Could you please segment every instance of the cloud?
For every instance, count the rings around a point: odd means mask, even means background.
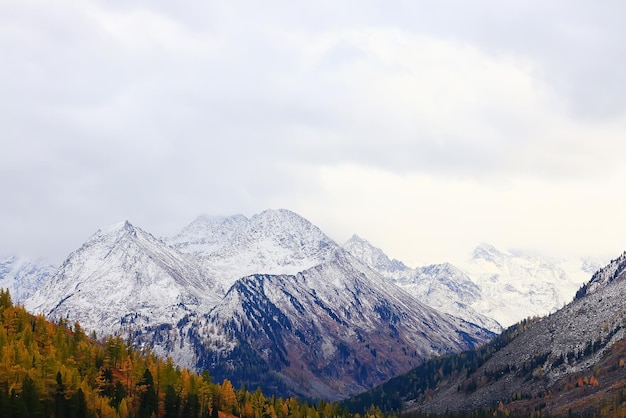
[[[357,211],[417,225],[417,218],[451,218],[457,195],[478,205],[472,209],[497,218],[511,206],[526,206],[507,190],[522,190],[526,199],[549,200],[563,188],[573,188],[589,194],[621,179],[624,119],[623,36],[621,32],[622,3],[542,2],[447,1],[428,4],[397,2],[393,7],[374,0],[353,4],[322,1],[308,4],[278,1],[266,3],[138,2],[56,2],[53,6],[25,0],[0,4],[0,46],[4,59],[0,71],[0,140],[0,186],[5,204],[0,212],[0,232],[8,238],[0,252],[31,248],[44,252],[61,235],[69,237],[58,253],[74,247],[99,226],[126,218],[158,234],[172,233],[200,213],[253,213],[268,207],[291,207],[344,232],[329,216]],[[467,220],[468,239],[487,240],[499,233],[480,222],[475,228]],[[430,205],[419,205],[407,190],[427,190]],[[439,239],[433,230],[412,235]],[[511,227],[511,237],[532,229]],[[348,221],[355,231],[368,220],[362,216],[359,225]],[[565,209],[556,202],[549,215]],[[528,212],[539,218],[542,211],[531,207]],[[573,203],[574,190],[562,199]],[[376,190],[374,205],[368,184]],[[588,213],[600,213],[601,207],[591,207]]]

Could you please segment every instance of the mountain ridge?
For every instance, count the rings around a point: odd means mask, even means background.
[[[401,289],[390,285],[383,277],[348,253],[307,220],[288,210],[269,210],[248,218],[240,216],[216,219],[198,218],[169,244],[126,222],[102,228],[69,256],[59,271],[27,302],[27,306],[54,319],[79,320],[88,329],[96,329],[99,335],[116,334],[127,336],[139,347],[151,347],[157,354],[171,356],[181,366],[198,370],[208,367],[217,374],[249,386],[253,384],[307,397],[343,398],[408,369],[430,355],[466,349],[489,339],[493,334],[475,325],[441,313],[420,303]],[[337,361],[344,361],[344,371],[340,374],[331,366]],[[365,338],[370,335],[378,339],[367,348]],[[355,336],[356,321],[361,327],[362,339]],[[389,349],[399,344],[405,349],[392,353]],[[301,362],[301,358],[316,358],[317,362]],[[256,377],[249,375],[252,368],[259,371]],[[239,318],[239,327],[232,318]],[[185,233],[189,238],[185,246]]]

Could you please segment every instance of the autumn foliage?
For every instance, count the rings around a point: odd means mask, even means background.
[[[56,324],[47,321],[43,315],[33,316],[22,307],[13,305],[9,292],[0,289],[0,417],[66,417],[71,418],[94,417],[198,417],[225,418],[231,416],[246,418],[268,418],[346,416],[337,404],[322,402],[316,405],[311,405],[294,398],[285,399],[265,396],[260,389],[250,392],[244,389],[236,390],[229,380],[225,380],[220,384],[211,382],[209,371],[199,374],[176,366],[170,358],[161,359],[149,351],[138,351],[118,337],[111,337],[102,343],[89,338],[77,322],[70,326],[63,320]],[[372,409],[372,416],[381,417],[380,410]]]

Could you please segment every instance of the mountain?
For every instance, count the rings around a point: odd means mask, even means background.
[[[207,311],[219,301],[219,295],[224,292],[196,260],[171,248],[163,242],[126,221],[99,230],[67,258],[57,273],[41,286],[24,305],[30,310],[46,314],[51,319],[67,318],[71,321],[79,321],[87,330],[96,330],[99,335],[117,334],[143,328],[147,325],[173,324],[190,312]]]
[[[574,414],[590,416],[594,414],[615,415],[626,406],[624,364],[626,357],[626,303],[626,252],[596,274],[586,287],[589,291],[548,317],[525,320],[511,327],[490,343],[474,351],[432,359],[405,375],[397,377],[379,387],[350,401],[353,408],[374,402],[392,408],[403,408],[405,412],[437,414],[483,410],[519,414],[542,413],[556,415]],[[603,283],[594,288],[593,283]]]
[[[254,274],[295,274],[319,264],[328,259],[337,248],[337,244],[323,233],[319,228],[300,216],[288,210],[267,210],[248,219],[240,215],[213,218],[199,217],[168,242],[175,248],[183,252],[194,254],[202,259],[203,264],[217,277],[226,288],[232,286],[237,279]]]
[[[508,252],[499,250],[488,244],[480,244],[473,252],[471,258],[459,266],[482,289],[482,298],[473,302],[472,307],[482,314],[495,319],[504,326],[509,326],[525,318],[532,316],[542,316],[555,311],[571,301],[577,290],[589,277],[591,273],[603,265],[598,261],[575,259],[563,260],[518,252]]]
[[[355,234],[342,246],[345,249],[362,262],[371,267],[386,277],[391,279],[396,282],[401,281],[407,277],[411,276],[414,270],[407,266],[402,262],[396,259],[391,259],[379,248],[374,246],[366,240]]]
[[[462,318],[497,332],[527,317],[546,315],[557,310],[573,298],[577,290],[591,274],[602,266],[601,261],[592,259],[581,259],[561,260],[518,252],[501,251],[488,244],[482,244],[476,247],[470,258],[455,266],[449,263],[420,267],[412,269],[395,259],[391,260],[382,251],[363,239],[355,235],[343,246],[351,253],[424,303],[442,311]]]
[[[166,243],[126,222],[99,230],[82,247],[71,254],[58,272],[25,305],[54,319],[79,320],[85,328],[105,335],[110,333],[130,337],[137,347],[151,347],[157,354],[171,356],[179,366],[201,370],[208,368],[214,377],[231,379],[235,384],[270,389],[275,393],[298,394],[307,397],[334,399],[349,396],[402,372],[434,355],[468,349],[489,340],[493,334],[477,326],[422,305],[411,296],[353,257],[307,220],[288,210],[268,210],[248,219],[240,215],[228,218],[199,218]]]
[[[258,380],[258,375],[276,376],[280,380],[273,389],[309,398],[338,399],[365,390],[438,354],[462,351],[486,341],[494,335],[477,326],[437,311],[420,303],[338,247],[328,261],[294,275],[252,275],[238,280],[218,305],[207,315],[178,335],[192,335],[195,341],[207,341],[198,357],[197,369],[208,368],[218,379],[227,376],[235,383],[249,387],[268,384]]]
[[[502,330],[500,324],[488,316],[477,312],[472,306],[476,301],[483,299],[481,288],[477,285],[461,270],[448,263],[420,267],[413,269],[408,267],[403,263],[395,259],[391,260],[383,251],[357,235],[354,235],[344,244],[344,248],[361,261],[366,264],[403,289],[423,303],[445,313],[453,315],[497,333]]]
[[[21,303],[31,296],[38,287],[56,272],[57,268],[44,260],[40,259],[32,260],[24,257],[12,256],[7,257],[0,257],[0,288],[9,290],[14,303]]]

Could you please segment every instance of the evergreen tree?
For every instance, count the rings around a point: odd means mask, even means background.
[[[27,416],[35,418],[37,417],[41,417],[43,413],[41,402],[39,398],[35,384],[33,380],[27,375],[23,378],[22,387],[22,391],[21,398],[22,398],[27,411]]]
[[[152,414],[157,412],[158,408],[158,398],[154,388],[154,383],[152,375],[149,369],[146,368],[142,378],[139,384],[139,389],[141,392],[140,399],[139,412],[138,414],[139,418],[149,418]]]
[[[65,396],[66,392],[65,386],[62,380],[62,376],[60,371],[58,371],[56,377],[56,389],[54,394],[55,408],[55,417],[64,417],[68,415],[67,413],[68,411],[67,404]]]
[[[187,417],[198,417],[200,410],[200,405],[198,395],[193,393],[189,393],[186,398],[182,416]]]
[[[87,418],[87,404],[84,392],[80,387],[72,396],[69,401],[68,414],[68,418]]]
[[[164,401],[165,414],[164,418],[174,418],[178,417],[180,406],[181,401],[180,397],[176,392],[172,385],[168,385],[166,389]]]
[[[219,414],[218,407],[216,400],[214,399],[212,403],[211,412],[211,418],[219,418]]]

